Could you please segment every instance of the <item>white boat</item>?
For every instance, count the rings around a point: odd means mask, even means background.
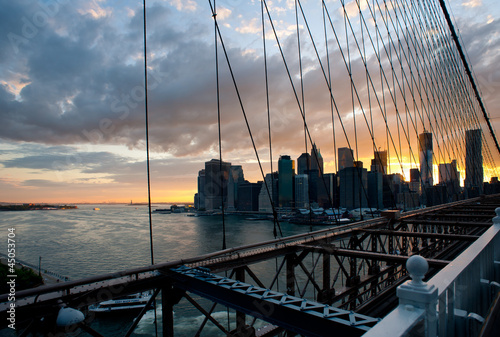
[[[152,294],[149,292],[145,292],[141,293],[133,294],[121,297],[111,300],[104,301],[94,305],[89,306],[88,311],[95,313],[121,313],[129,311],[138,311],[143,309],[151,298]]]

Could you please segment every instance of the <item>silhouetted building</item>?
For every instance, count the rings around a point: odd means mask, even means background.
[[[205,163],[205,185],[204,189],[205,193],[205,208],[208,210],[212,210],[221,209],[223,203],[226,204],[227,200],[227,190],[231,163],[223,162],[222,163],[217,159],[213,159],[210,161]]]
[[[375,209],[384,209],[383,200],[383,174],[378,171],[372,171],[367,173],[368,195],[368,207]]]
[[[348,209],[365,208],[368,206],[367,193],[367,170],[360,167],[347,167],[338,172],[340,193],[339,198],[340,206]]]
[[[418,146],[420,162],[420,167],[421,181],[423,186],[433,186],[433,153],[432,134],[428,132],[424,132],[419,135],[418,140]]]
[[[303,153],[298,157],[297,162],[297,174],[306,174],[306,172],[310,170],[311,166],[311,156],[307,153]]]
[[[371,162],[371,166],[370,170],[372,171],[376,171],[383,174],[387,174],[387,151],[374,151],[374,158]]]
[[[323,174],[323,181],[320,179],[317,190],[318,190],[317,197],[317,202],[319,206],[325,208],[325,209],[334,207],[334,208],[338,207],[338,189],[336,175],[333,173]]]
[[[313,146],[311,150],[311,170],[316,170],[319,177],[322,173],[324,173],[324,165],[323,158],[320,151],[316,146],[316,144],[313,144]]]
[[[460,177],[459,173],[457,169],[457,163],[455,159],[450,163],[445,163],[439,164],[439,185],[446,186],[447,190],[448,198],[450,202],[458,200],[458,195],[460,192]]]
[[[295,207],[298,208],[309,208],[309,191],[308,180],[309,176],[306,174],[300,174],[295,176],[294,181],[295,179]]]
[[[466,155],[465,162],[465,179],[464,184],[468,197],[474,197],[483,193],[483,182],[484,178],[483,173],[482,141],[482,135],[480,129],[466,131],[465,138]]]
[[[198,192],[195,195],[195,203],[194,207],[197,209],[205,209],[205,170],[203,169],[199,171],[197,181],[197,188]]]
[[[226,209],[230,210],[234,210],[238,209],[238,185],[245,182],[242,167],[241,165],[232,165],[230,168],[228,184],[228,188],[227,205],[225,205]]]
[[[342,169],[349,167],[353,167],[354,165],[354,161],[353,152],[351,149],[347,148],[343,147],[345,148],[339,148],[338,151],[338,169],[339,173]]]
[[[272,205],[273,203],[277,208],[278,204],[278,172],[273,172],[275,173],[270,173],[266,175],[265,180],[265,184],[263,184],[259,195],[259,212],[273,212]],[[272,199],[272,204],[271,202],[270,195]]]
[[[278,179],[279,203],[279,207],[293,207],[294,190],[294,180],[295,170],[294,161],[287,155],[283,155],[279,157],[278,166],[278,172],[279,176]]]
[[[238,203],[238,210],[241,211],[255,212],[259,211],[259,196],[262,186],[262,181],[255,183],[251,183],[246,181],[238,184],[238,194],[239,198]]]
[[[419,169],[417,168],[414,168],[410,169],[410,183],[409,185],[410,191],[420,194],[421,190],[420,175]]]

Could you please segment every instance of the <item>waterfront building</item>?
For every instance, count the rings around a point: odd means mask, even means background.
[[[367,174],[368,194],[368,207],[375,209],[384,209],[383,198],[383,174],[377,170],[373,171],[373,170]]]
[[[278,172],[273,172],[275,173],[270,173],[266,175],[265,180],[265,184],[263,184],[261,190],[259,194],[259,212],[269,213],[273,211],[272,206],[272,203],[277,207],[278,203]],[[272,202],[270,198],[271,194]]]
[[[311,170],[315,170],[317,171],[317,175],[320,176],[323,172],[324,174],[324,165],[323,158],[320,151],[316,146],[316,144],[313,144],[313,146],[311,150],[311,156],[310,154],[311,162]]]
[[[466,155],[465,162],[465,179],[464,184],[466,191],[468,197],[472,197],[477,196],[483,193],[483,184],[484,176],[483,169],[482,146],[482,135],[480,129],[466,131],[465,138]]]
[[[203,169],[199,171],[197,181],[197,192],[195,195],[195,203],[194,207],[197,209],[205,209],[205,170]]]
[[[346,167],[338,172],[340,195],[339,194],[340,207],[349,209],[361,208],[365,208],[368,206],[367,193],[368,188],[367,183],[367,170],[359,167]]]
[[[217,210],[221,209],[222,205],[227,203],[227,195],[229,174],[231,163],[221,162],[217,159],[213,159],[210,161],[205,163],[205,185],[204,189],[205,197],[205,210]]]
[[[439,176],[439,184],[447,187],[447,193],[449,197],[449,201],[455,201],[456,197],[460,192],[460,177],[459,173],[457,169],[457,163],[455,159],[450,163],[443,163],[439,164],[439,170],[438,168]]]
[[[354,162],[353,151],[348,148],[344,147],[338,149],[338,169],[339,173],[342,169],[349,167],[353,167],[354,166]]]
[[[295,207],[298,208],[309,208],[309,188],[308,181],[309,175],[305,174],[299,174],[294,177],[295,183]]]
[[[398,194],[404,191],[403,185],[404,183],[404,177],[398,173],[393,174],[387,174],[383,176],[383,203],[385,208],[393,208],[397,207],[397,200]]]
[[[281,155],[278,161],[278,175],[279,207],[293,207],[294,197],[293,188],[294,190],[295,162],[287,155]]]
[[[238,184],[238,193],[239,197],[238,202],[238,211],[256,212],[259,211],[259,196],[263,183],[262,181],[255,183],[251,183],[247,181]]]
[[[332,173],[324,173],[322,181],[320,178],[317,188],[317,202],[319,207],[327,208],[338,207],[338,189],[336,177],[336,174]]]
[[[418,140],[418,147],[420,163],[420,170],[422,187],[424,188],[433,185],[433,152],[432,133],[424,132],[419,135]]]
[[[238,185],[245,182],[242,167],[241,165],[231,165],[230,168],[228,184],[228,190],[227,203],[226,208],[230,211],[236,210],[238,207]]]
[[[297,174],[304,174],[311,169],[311,156],[307,153],[302,153],[297,159]]]
[[[388,170],[387,161],[387,151],[385,150],[383,151],[374,151],[374,158],[371,162],[371,166],[370,170],[378,172],[382,174],[386,174],[388,173],[387,168]]]
[[[420,173],[418,168],[414,168],[410,169],[410,186],[409,184],[410,191],[420,194],[421,190],[420,177]]]

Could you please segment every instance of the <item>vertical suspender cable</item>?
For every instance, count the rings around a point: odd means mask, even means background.
[[[269,149],[270,163],[271,177],[270,196],[270,204],[273,205],[274,187],[273,157],[272,152],[272,143],[271,128],[270,111],[269,88],[268,74],[267,55],[265,28],[264,9],[263,0],[261,0],[261,13],[262,27],[263,49],[265,77],[266,103],[268,126]],[[273,234],[276,239],[278,235],[277,230],[277,214],[274,210],[274,205],[273,208]],[[263,178],[265,182],[265,177],[263,177]]]
[[[500,153],[500,146],[498,142],[487,113],[476,84],[471,72],[470,67],[465,56],[452,22],[449,14],[446,7],[444,0],[439,0],[440,5],[443,11],[446,21],[447,22],[453,39],[456,45],[461,60],[462,60],[465,71],[468,77],[477,100],[486,122],[489,129],[491,135],[495,143],[498,152]]]
[[[150,246],[151,264],[154,264],[153,236],[152,229],[151,199],[150,169],[149,139],[149,130],[148,101],[147,62],[147,41],[146,34],[147,36],[146,23],[146,0],[143,0],[143,4],[144,42],[144,62],[145,98],[145,112],[146,126],[145,124],[146,132],[146,142],[147,164],[147,172],[148,194],[149,225],[150,237]]]
[[[150,170],[149,136],[149,124],[148,101],[148,87],[147,64],[147,37],[146,4],[146,0],[143,0],[143,18],[144,46],[144,66],[145,100],[145,120],[146,142],[147,164],[147,172],[148,194],[148,211],[149,221],[150,243],[151,264],[154,264],[153,234],[152,229],[151,195]],[[156,299],[154,304],[155,310],[155,317],[154,321],[155,325],[155,335],[158,335],[157,325],[156,304]]]
[[[222,167],[222,153],[221,132],[220,95],[219,75],[218,48],[217,20],[216,4],[216,0],[214,0],[213,10],[214,28],[214,40],[215,49],[216,83],[217,106],[218,126],[218,134],[219,156],[219,173],[220,181],[219,179],[220,189],[221,202],[222,220],[222,227],[223,235],[222,250],[226,249],[226,230],[225,226],[224,205],[224,187]]]

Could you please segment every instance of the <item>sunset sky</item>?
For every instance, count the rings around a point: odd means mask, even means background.
[[[145,135],[142,1],[90,0],[60,1],[0,0],[0,171],[0,202],[94,203],[105,202],[145,202],[147,198]],[[151,172],[152,202],[193,202],[198,172],[207,160],[218,157],[218,146],[213,22],[208,1],[194,0],[147,1]],[[260,0],[218,0],[218,17],[242,96],[265,172],[270,172],[264,85],[260,11]],[[480,87],[483,99],[495,129],[500,129],[500,9],[497,0],[448,0]],[[269,70],[272,96],[273,158],[275,171],[279,155],[288,154],[295,160],[304,150],[302,123],[273,40],[269,38]],[[245,178],[251,181],[262,180],[244,121],[236,100],[225,62],[221,62],[221,95],[222,151],[224,160],[243,167]],[[319,113],[329,101],[315,96],[314,84],[322,79],[314,71],[313,54],[310,50],[303,55],[307,79],[311,89],[306,89],[311,133],[324,158],[326,173],[335,171],[331,120],[320,118]],[[293,0],[275,0],[268,3],[286,52],[293,52],[296,28]],[[373,146],[369,143],[359,149],[359,158],[368,166],[373,154]],[[321,22],[321,1],[303,0],[303,6],[311,9],[313,19],[318,11]],[[349,86],[337,88],[340,98],[344,89],[347,101],[351,99]],[[500,167],[500,159],[491,145],[494,162]],[[377,145],[386,150],[388,144],[382,139]],[[407,157],[405,171],[411,167],[411,160]],[[345,146],[339,136],[338,147]],[[333,7],[339,1],[329,0]],[[341,18],[339,10],[333,14]]]

